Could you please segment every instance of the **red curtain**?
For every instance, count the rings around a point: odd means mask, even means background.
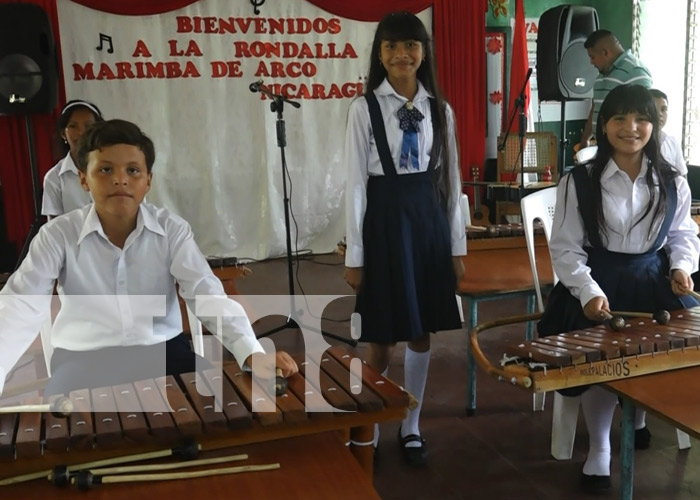
[[[525,83],[525,90],[524,95],[525,99],[524,106],[525,115],[527,115],[530,97],[530,90],[529,79],[526,83],[529,67],[527,49],[526,30],[523,0],[516,0],[515,22],[513,34],[512,57],[509,87],[509,104],[507,117],[511,117],[515,107],[515,101],[520,97],[519,93]],[[510,133],[518,133],[519,129],[519,120],[515,119]]]
[[[420,11],[433,5],[434,23],[433,29],[436,47],[438,71],[441,84],[456,114],[463,169],[463,176],[471,163],[483,167],[485,152],[486,81],[485,72],[485,13],[488,7],[488,0],[365,0],[342,2],[335,0],[306,0],[331,14],[362,21],[377,21],[387,13],[396,10]],[[23,244],[34,217],[31,180],[24,116],[0,116],[0,182],[2,182],[9,240],[19,249]],[[199,0],[119,0],[72,0],[94,9],[121,15],[152,15],[181,8]],[[39,174],[41,179],[58,158],[53,157],[51,146],[58,109],[52,115],[37,115],[32,117]],[[57,48],[59,40],[56,0],[23,0],[27,3],[38,4],[46,10],[52,22]],[[65,89],[61,78],[59,84],[59,103],[65,103]],[[0,4],[14,2],[18,0],[0,0]]]
[[[154,15],[179,9],[196,2],[200,0],[117,0],[72,0],[74,2],[99,11],[122,15]]]
[[[439,80],[447,97],[455,112],[461,160],[463,180],[467,178],[470,165],[478,165],[482,171],[484,167],[486,127],[486,93],[485,12],[488,6],[485,0],[462,1],[458,0],[444,0],[434,2],[434,34]]]
[[[312,4],[332,14],[349,19],[371,22],[372,21],[378,21],[388,13],[398,11],[402,11],[419,12],[443,0],[383,0],[380,2],[369,0],[361,0],[341,2],[334,0],[307,0]]]

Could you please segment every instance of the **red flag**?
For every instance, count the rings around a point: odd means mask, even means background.
[[[525,79],[529,76],[528,73],[529,66],[528,61],[525,18],[524,13],[523,0],[516,0],[515,23],[513,33],[512,55],[511,68],[509,87],[509,99],[508,120],[512,117],[513,111],[515,108],[515,100],[519,98]],[[527,115],[530,99],[530,85],[528,80],[525,89],[525,115]],[[519,121],[517,115],[513,122],[513,126],[510,132],[519,132]]]

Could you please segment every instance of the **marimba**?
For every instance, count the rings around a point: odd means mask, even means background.
[[[68,419],[59,419],[47,414],[30,413],[0,415],[0,479],[53,468],[58,465],[70,465],[128,454],[141,453],[194,440],[205,450],[215,449],[333,430],[350,430],[350,447],[363,468],[371,476],[373,423],[404,419],[409,403],[408,393],[364,364],[343,347],[332,347],[320,355],[297,358],[301,373],[288,379],[289,389],[284,396],[266,398],[264,388],[258,387],[249,373],[241,370],[235,362],[226,362],[222,370],[214,369],[203,372],[202,380],[214,394],[222,394],[220,399],[200,394],[195,385],[195,374],[183,374],[177,379],[171,376],[112,387],[75,391],[69,395],[76,409]]]
[[[537,321],[542,315],[538,314],[503,319],[479,325],[471,331],[471,343],[477,363],[489,373],[501,380],[537,392],[543,392],[628,378],[653,373],[700,365],[700,307],[672,312],[670,321],[663,326],[648,318],[627,319],[624,330],[617,332],[603,325],[522,342],[508,344],[499,366],[492,364],[484,355],[479,346],[478,334],[494,327],[526,321]]]

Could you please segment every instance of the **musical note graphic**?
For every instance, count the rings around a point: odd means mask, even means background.
[[[103,42],[107,42],[108,46],[109,46],[107,50],[108,53],[113,53],[114,51],[112,41],[112,37],[108,35],[101,33],[99,33],[99,46],[95,48],[97,49],[95,50],[103,50]]]
[[[260,14],[260,10],[257,8],[261,6],[265,3],[265,0],[250,0],[251,3],[254,7],[254,11],[255,15],[259,15]]]

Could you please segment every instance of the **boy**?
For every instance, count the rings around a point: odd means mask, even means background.
[[[190,226],[180,217],[142,201],[150,188],[155,154],[153,143],[135,124],[121,120],[98,122],[84,134],[78,147],[77,162],[81,186],[93,196],[94,203],[57,218],[44,225],[32,242],[28,255],[0,293],[0,390],[4,385],[5,375],[31,343],[48,315],[51,296],[55,280],[62,305],[52,326],[51,341],[55,349],[51,362],[52,376],[44,394],[66,393],[74,389],[104,386],[166,375],[165,356],[167,351],[167,374],[195,371],[195,358],[184,335],[174,282],[180,285],[180,294],[211,331],[216,331],[217,316],[222,318],[221,340],[242,367],[253,367],[260,376],[270,373],[273,361],[286,377],[298,372],[297,364],[285,352],[277,352],[275,359],[264,354],[241,305],[226,297],[220,281],[214,276],[194,240]]]
[[[664,159],[675,169],[682,175],[687,177],[688,171],[681,149],[680,145],[674,137],[662,132],[668,117],[668,102],[667,95],[662,91],[655,89],[649,89],[654,99],[659,116],[659,138],[661,153]]]

